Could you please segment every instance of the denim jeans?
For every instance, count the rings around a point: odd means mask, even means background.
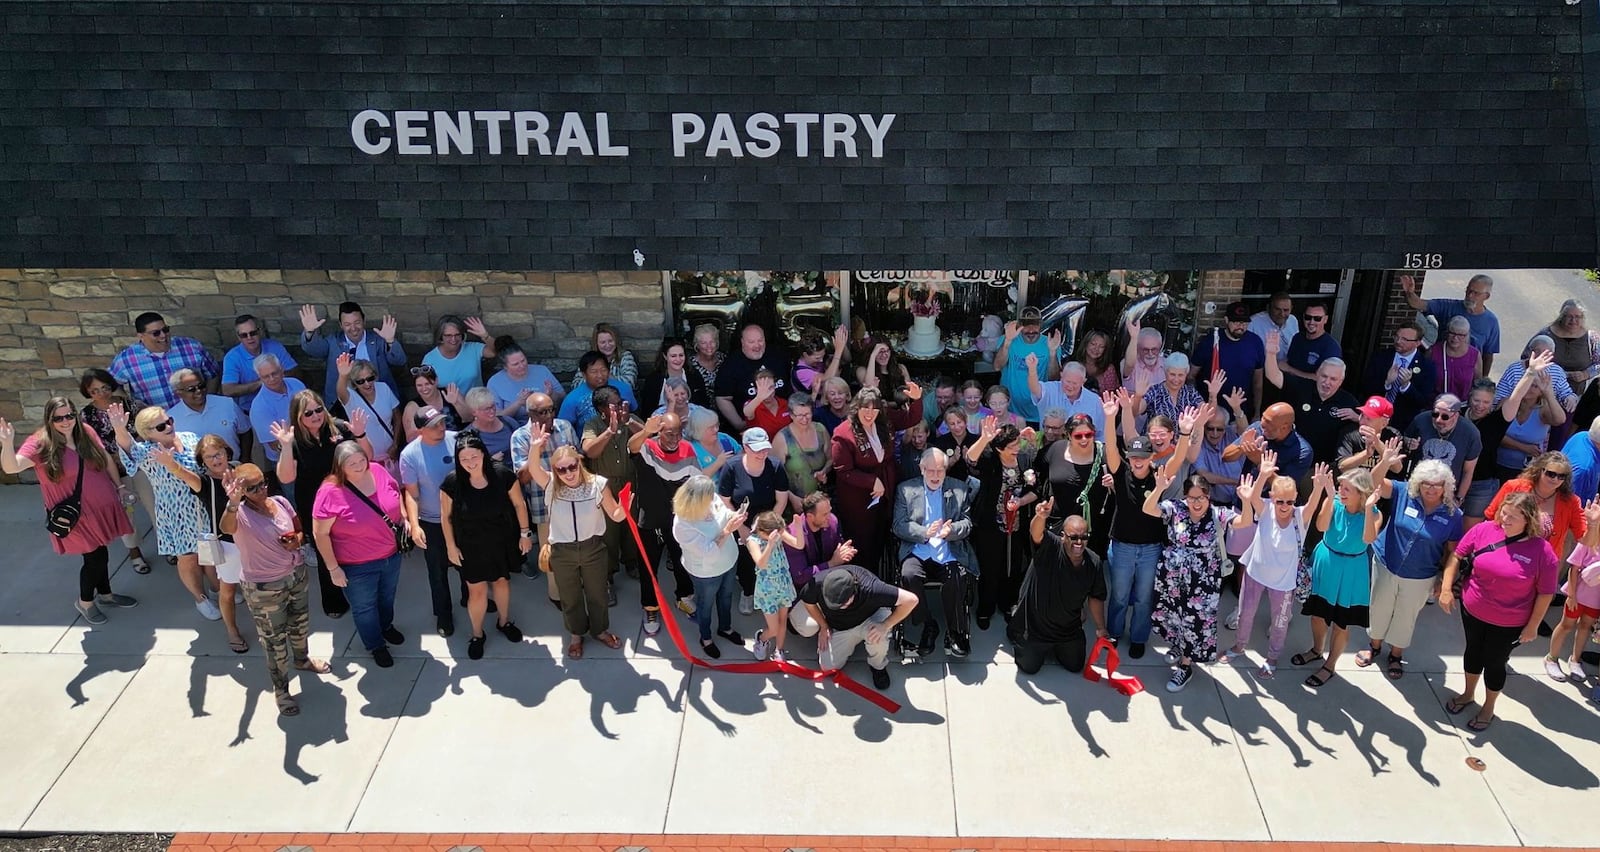
[[[736,572],[730,565],[730,569],[713,578],[692,577],[696,605],[695,620],[699,630],[702,643],[713,639],[712,622],[712,604],[715,603],[716,615],[723,630],[731,629],[731,611],[734,592],[737,587]]]
[[[351,615],[363,645],[369,652],[387,646],[382,632],[393,626],[394,604],[400,571],[401,556],[397,552],[388,557],[368,562],[342,565],[348,583],[343,592],[351,608]]]
[[[454,603],[450,581],[450,565],[448,561],[446,542],[440,522],[419,521],[423,529],[426,546],[422,551],[427,568],[432,610],[438,626],[453,628]],[[463,579],[460,584],[460,597],[464,600],[467,596],[466,584]]]
[[[1132,625],[1126,627],[1130,642],[1147,643],[1152,629],[1155,577],[1162,549],[1162,544],[1129,544],[1112,539],[1107,565],[1109,593],[1107,604],[1108,632],[1114,638],[1122,638],[1131,606]]]

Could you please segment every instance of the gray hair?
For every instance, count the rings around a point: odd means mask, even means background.
[[[1189,359],[1183,352],[1173,352],[1166,356],[1163,365],[1165,369],[1169,370],[1176,369],[1189,370],[1191,366]]]
[[[255,372],[259,375],[264,369],[268,369],[274,367],[281,367],[281,362],[273,353],[264,353],[252,360],[252,366]]]
[[[795,392],[788,398],[788,405],[791,411],[796,407],[802,407],[811,408],[815,405],[811,396],[804,392]]]
[[[1158,330],[1151,328],[1142,328],[1139,333],[1138,340],[1143,341],[1153,339],[1157,342],[1164,344],[1164,339],[1162,335]]]
[[[1587,312],[1583,303],[1579,300],[1575,298],[1569,298],[1563,302],[1558,312],[1557,321],[1559,322],[1567,311],[1575,309],[1585,317]]]
[[[1323,360],[1319,366],[1319,372],[1322,367],[1332,367],[1337,368],[1342,375],[1347,372],[1347,364],[1342,358],[1334,357],[1330,357]]]
[[[919,462],[920,465],[926,465],[935,459],[943,463],[943,466],[948,467],[949,458],[944,451],[939,449],[930,447],[924,450],[920,457]]]
[[[1551,336],[1544,334],[1540,334],[1535,336],[1529,341],[1528,348],[1529,353],[1537,352],[1552,351],[1556,348],[1554,340]]]
[[[1458,314],[1452,317],[1447,324],[1448,330],[1460,333],[1465,332],[1470,333],[1471,327],[1470,323],[1466,317]]]
[[[689,424],[689,435],[698,437],[708,426],[717,423],[717,416],[708,409],[700,408],[695,408],[690,411]]]
[[[192,377],[197,380],[201,379],[200,375],[195,369],[184,367],[175,371],[169,376],[168,383],[170,388],[175,391],[182,385],[185,384],[188,377]]]
[[[494,405],[495,401],[493,392],[485,387],[477,387],[468,391],[464,397],[464,401],[469,410],[475,410],[486,404]]]
[[[664,389],[681,390],[689,391],[689,386],[687,380],[683,377],[674,376],[666,379],[663,383]]]
[[[1591,441],[1597,448],[1600,448],[1600,417],[1596,417],[1592,422],[1588,430],[1588,434]]]
[[[1069,361],[1061,368],[1061,375],[1066,377],[1069,373],[1082,377],[1086,377],[1086,369],[1083,364],[1077,361]]]
[[[1063,409],[1059,407],[1053,407],[1042,412],[1041,417],[1041,424],[1044,419],[1054,418],[1061,420],[1064,424],[1068,417],[1067,412]]]
[[[1456,395],[1449,393],[1444,393],[1436,397],[1434,404],[1444,403],[1451,408],[1460,409],[1462,405],[1462,400]]]
[[[1414,500],[1419,500],[1421,487],[1426,484],[1439,484],[1444,486],[1444,504],[1451,510],[1457,509],[1456,498],[1457,483],[1454,474],[1448,465],[1438,459],[1431,459],[1420,462],[1412,471],[1407,487],[1407,493]]]
[[[1479,273],[1473,276],[1468,280],[1467,287],[1477,283],[1482,283],[1492,289],[1494,282],[1491,276]]]

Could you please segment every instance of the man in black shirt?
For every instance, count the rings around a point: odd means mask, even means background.
[[[769,370],[775,378],[774,392],[779,398],[788,399],[792,390],[789,383],[791,370],[788,358],[780,352],[769,350],[762,325],[752,322],[742,326],[740,333],[740,351],[729,355],[717,372],[714,392],[719,413],[735,433],[741,433],[747,425],[743,413],[745,404],[757,396],[754,381],[757,372],[763,368]]]
[[[1267,359],[1265,374],[1267,381],[1285,391],[1283,399],[1295,409],[1295,428],[1312,445],[1314,462],[1334,464],[1337,458],[1336,451],[1340,437],[1360,419],[1357,399],[1343,387],[1347,370],[1346,363],[1338,357],[1325,358],[1316,368],[1313,379],[1308,380],[1297,375],[1286,375],[1277,362],[1279,338],[1276,332],[1269,332],[1266,343]]]
[[[808,615],[795,626],[801,636],[817,636],[820,664],[824,670],[835,670],[842,667],[857,646],[865,642],[874,685],[881,690],[889,687],[890,679],[887,669],[889,640],[892,630],[910,615],[919,601],[913,592],[884,583],[862,567],[844,564],[817,576],[800,591],[799,597]]]
[[[1345,434],[1339,444],[1337,456],[1337,469],[1341,472],[1359,468],[1371,470],[1382,453],[1383,445],[1392,439],[1400,437],[1400,433],[1389,425],[1394,411],[1392,403],[1380,396],[1371,396],[1358,410],[1361,416],[1358,427]]]
[[[1020,593],[1017,608],[1008,628],[1008,636],[1014,644],[1013,653],[1019,670],[1030,675],[1038,672],[1050,653],[1070,672],[1081,672],[1085,664],[1086,648],[1082,615],[1086,604],[1098,638],[1108,636],[1104,626],[1107,589],[1102,561],[1087,549],[1088,531],[1086,520],[1077,514],[1066,518],[1060,532],[1047,528],[1053,497],[1037,507],[1029,532],[1037,551]]]

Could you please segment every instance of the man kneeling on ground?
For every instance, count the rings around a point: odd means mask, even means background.
[[[817,636],[821,668],[825,670],[840,669],[860,643],[865,643],[874,686],[882,691],[890,685],[887,661],[890,634],[894,627],[907,618],[917,605],[919,599],[912,592],[885,583],[858,565],[843,565],[815,576],[798,594],[803,606],[791,609],[790,622],[800,636]]]
[[[1104,628],[1107,590],[1102,559],[1087,549],[1088,525],[1082,516],[1067,516],[1059,531],[1046,528],[1054,500],[1050,499],[1038,505],[1029,530],[1036,552],[1019,594],[1019,603],[1007,631],[1014,645],[1013,654],[1020,672],[1037,674],[1050,653],[1070,672],[1081,672],[1085,664],[1086,646],[1082,617],[1086,602],[1098,639],[1109,635]]]

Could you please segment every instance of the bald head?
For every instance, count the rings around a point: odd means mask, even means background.
[[[547,394],[540,392],[532,392],[527,398],[525,404],[530,420],[538,422],[542,425],[549,426],[553,420],[555,411],[553,399]]]
[[[1075,562],[1080,561],[1085,551],[1088,533],[1088,525],[1085,519],[1079,515],[1071,515],[1064,520],[1062,532],[1064,548],[1068,557]]]
[[[1294,409],[1286,403],[1279,402],[1268,406],[1262,417],[1262,427],[1266,437],[1271,440],[1281,440],[1287,437],[1294,427]]]
[[[677,415],[670,412],[661,416],[660,429],[657,438],[659,443],[665,450],[675,450],[682,437],[683,424],[681,418]]]

